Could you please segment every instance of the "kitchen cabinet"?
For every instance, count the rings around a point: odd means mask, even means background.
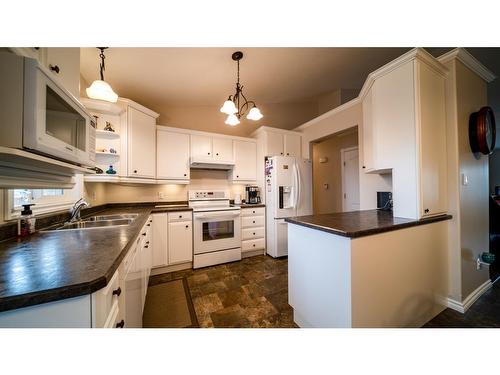
[[[168,261],[170,265],[188,262],[192,261],[193,254],[192,231],[192,220],[188,221],[174,221],[170,220],[170,215],[169,213],[168,236]]]
[[[198,160],[213,161],[228,162],[232,162],[234,158],[233,155],[233,140],[229,138],[221,138],[202,135],[191,135],[191,145],[190,152],[191,158]]]
[[[233,182],[243,181],[247,181],[251,182],[257,180],[257,146],[255,142],[235,140],[233,143],[234,155],[234,167],[230,174],[231,178]]]
[[[153,227],[153,256],[152,267],[155,268],[169,266],[183,263],[192,262],[193,253],[192,234],[192,211],[177,211],[175,212],[154,214]]]
[[[390,68],[384,67],[372,74],[361,94],[363,117],[362,137],[363,143],[363,157],[362,170],[366,173],[392,173],[394,216],[420,219],[424,217],[447,213],[446,133],[445,90],[446,68],[422,50],[417,50],[414,54],[403,55],[404,59],[395,60]]]
[[[242,254],[265,249],[266,240],[265,231],[265,207],[259,207],[255,208],[241,208],[241,216],[242,226],[241,233],[242,243],[241,248]]]
[[[181,180],[189,180],[190,176],[189,160],[190,154],[190,139],[189,134],[178,133],[158,129],[157,134],[156,179]]]
[[[155,178],[156,168],[156,121],[154,117],[129,105],[128,110],[128,177]]]
[[[302,154],[301,151],[301,135],[295,132],[262,126],[258,130],[252,134],[261,144],[263,152],[263,156],[288,156],[300,158]]]
[[[80,94],[80,48],[69,48],[52,47],[46,48],[44,65],[52,72],[63,85],[68,90],[76,97],[78,98]]]

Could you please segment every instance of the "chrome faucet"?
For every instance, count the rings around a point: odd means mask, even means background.
[[[69,221],[69,222],[73,222],[78,221],[81,219],[80,214],[82,208],[90,207],[90,204],[83,199],[85,198],[80,198],[73,206],[71,210],[71,215]]]

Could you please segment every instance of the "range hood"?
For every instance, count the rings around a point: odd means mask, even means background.
[[[213,160],[209,160],[201,158],[197,158],[193,157],[190,161],[190,169],[197,169],[220,170],[232,170],[234,166],[234,162],[223,161]]]

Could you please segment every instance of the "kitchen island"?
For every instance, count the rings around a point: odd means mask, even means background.
[[[364,327],[420,327],[444,309],[448,290],[447,255],[447,220],[451,219],[451,215],[443,215],[420,220],[393,217],[390,211],[369,210],[286,218],[288,224],[289,304],[294,308],[294,320],[300,327],[337,328]]]

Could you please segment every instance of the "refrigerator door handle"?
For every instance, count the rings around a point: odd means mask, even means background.
[[[300,194],[300,178],[297,162],[295,162],[293,167],[294,169],[294,195],[294,208],[298,209],[299,198]]]

